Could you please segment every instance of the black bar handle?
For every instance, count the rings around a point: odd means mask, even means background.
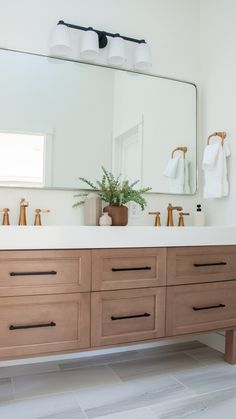
[[[11,325],[9,326],[9,330],[18,330],[25,329],[38,328],[51,327],[55,327],[56,325],[56,323],[54,322],[49,322],[51,323],[41,324],[27,325],[17,326]]]
[[[205,263],[199,264],[195,263],[194,265],[195,267],[199,267],[214,266],[222,266],[227,265],[227,262],[216,262],[214,263]]]
[[[196,311],[205,310],[219,308],[224,308],[225,306],[225,304],[218,304],[220,305],[216,305],[204,307],[193,307],[193,310]]]
[[[12,276],[35,276],[40,275],[38,276],[45,275],[56,275],[57,273],[57,272],[53,270],[51,271],[44,271],[28,272],[10,272],[9,275]]]
[[[112,268],[113,273],[114,272],[123,271],[136,271],[147,270],[151,270],[151,267],[147,266],[145,267],[141,267],[125,268]]]
[[[113,321],[118,320],[130,319],[134,318],[149,317],[150,315],[150,313],[144,313],[142,314],[133,315],[127,316],[119,316],[121,317],[117,316],[119,317],[113,316],[111,316],[111,320]]]

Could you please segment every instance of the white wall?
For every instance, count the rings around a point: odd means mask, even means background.
[[[153,58],[152,73],[191,81],[197,83],[199,78],[199,0],[118,0],[85,0],[21,0],[0,0],[0,46],[2,47],[47,54],[50,36],[53,28],[59,19],[87,26],[91,25],[97,28],[120,33],[135,37],[142,37],[150,42]],[[18,201],[23,196],[29,199],[31,205],[29,210],[30,214],[33,208],[43,207],[52,209],[52,213],[47,215],[47,224],[83,224],[83,209],[72,209],[73,199],[73,193],[62,191],[48,191],[5,189],[0,189],[0,205],[10,207],[12,211],[12,222],[16,223],[18,214]],[[159,195],[155,195],[148,197],[149,210],[161,210],[164,222],[166,218],[166,207],[168,202],[183,204],[186,210],[192,210],[198,197],[179,197]],[[152,218],[147,216],[141,219],[131,220],[131,223],[148,224],[153,222]],[[74,52],[76,56],[78,52],[75,47]],[[32,222],[31,214],[28,221]]]
[[[200,48],[201,54],[200,58],[201,68],[200,80],[201,90],[201,136],[202,142],[201,147],[205,146],[207,136],[214,131],[227,131],[229,140],[231,145],[231,156],[229,160],[229,165],[230,173],[229,177],[230,183],[230,193],[229,197],[211,200],[207,200],[205,204],[209,215],[208,218],[211,224],[215,224],[236,225],[236,219],[235,213],[236,203],[236,166],[234,162],[236,151],[236,122],[235,111],[236,89],[236,55],[235,51],[236,29],[235,21],[236,11],[236,4],[235,0],[201,0],[201,41]]]

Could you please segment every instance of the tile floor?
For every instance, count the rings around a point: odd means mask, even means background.
[[[196,341],[187,343],[166,346],[153,349],[139,350],[68,361],[51,362],[39,364],[0,368],[0,419],[86,419],[90,418],[111,419],[179,419],[183,418],[198,419],[236,419],[236,367],[224,363],[222,354]]]

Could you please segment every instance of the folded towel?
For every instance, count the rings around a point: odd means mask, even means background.
[[[229,191],[229,187],[227,175],[227,159],[230,155],[230,150],[228,144],[224,142],[223,147],[219,141],[218,144],[211,144],[207,146],[204,152],[203,161],[203,167],[205,180],[204,189],[204,198],[220,198],[228,195]]]
[[[178,155],[169,161],[165,170],[163,173],[163,175],[170,178],[170,191],[171,193],[182,194],[187,194],[191,193],[190,189],[189,180],[190,173],[189,166],[189,160],[185,157],[181,155]]]
[[[176,177],[176,173],[180,157],[180,155],[174,157],[169,160],[167,165],[163,173],[163,175],[170,178],[174,178]]]

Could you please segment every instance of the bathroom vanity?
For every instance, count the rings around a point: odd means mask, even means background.
[[[115,228],[83,227],[0,227],[0,359],[5,359],[86,350],[188,335],[226,329],[226,362],[236,364],[236,251],[235,228],[187,228],[119,227]]]

